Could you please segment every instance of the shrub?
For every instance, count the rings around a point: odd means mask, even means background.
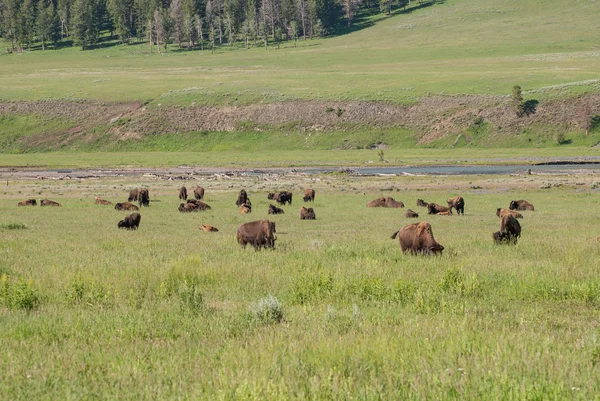
[[[256,302],[252,304],[250,309],[254,319],[262,323],[268,324],[271,323],[278,323],[284,320],[284,315],[282,306],[278,300],[274,296],[270,295],[268,297],[262,298]]]
[[[0,224],[0,229],[11,230],[15,230],[24,229],[28,228],[23,224],[19,223],[9,223],[7,224]]]
[[[26,282],[21,279],[15,281],[11,280],[7,274],[3,274],[0,278],[0,300],[8,309],[23,309],[27,311],[31,311],[40,305],[40,298],[37,291],[33,286],[31,281]]]

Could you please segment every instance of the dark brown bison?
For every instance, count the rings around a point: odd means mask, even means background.
[[[410,209],[407,209],[404,216],[407,218],[418,218],[419,216],[418,214]]]
[[[136,211],[140,209],[135,205],[129,202],[125,202],[121,203],[116,203],[115,206],[115,210],[116,210]]]
[[[247,193],[243,188],[242,190],[240,190],[239,194],[235,203],[238,207],[242,205],[243,204],[247,204],[249,203],[249,199]]]
[[[500,231],[493,233],[493,238],[496,244],[508,243],[509,244],[516,244],[518,239],[521,234],[521,227],[519,222],[513,215],[507,215],[502,218],[501,224]]]
[[[404,208],[404,204],[400,201],[396,201],[394,198],[390,197],[386,197],[385,200],[385,207],[390,208]]]
[[[386,198],[381,197],[383,198],[378,198],[371,201],[366,204],[367,207],[385,207],[385,204]]]
[[[250,204],[244,203],[239,206],[239,213],[242,214],[247,214],[252,212],[252,207]]]
[[[463,197],[459,196],[456,197],[452,198],[451,198],[447,200],[448,205],[450,209],[454,208],[456,211],[458,215],[464,214],[464,205],[465,205]]]
[[[146,189],[140,189],[138,195],[138,202],[141,208],[142,207],[149,207],[150,200],[149,195],[149,191]]]
[[[196,186],[196,187],[194,190],[194,195],[195,199],[199,200],[203,200],[205,192],[204,188],[200,186]]]
[[[17,204],[17,206],[36,206],[37,204],[37,203],[36,199],[29,199],[22,201]]]
[[[444,247],[435,240],[432,232],[431,225],[427,222],[421,222],[408,225],[399,230],[390,237],[394,240],[398,234],[401,248],[404,253],[409,252],[413,254],[442,254]]]
[[[105,200],[97,196],[95,196],[95,204],[108,205],[112,205],[112,202]]]
[[[238,242],[243,249],[249,243],[257,250],[264,248],[274,248],[276,228],[275,223],[268,220],[259,220],[252,222],[246,223],[239,226],[236,234]]]
[[[507,215],[511,215],[516,218],[519,219],[519,218],[523,218],[523,216],[521,213],[507,209],[497,208],[497,210],[496,215],[501,218],[502,218]]]
[[[279,191],[281,192],[273,193],[269,193],[267,197],[270,200],[274,200],[281,205],[285,205],[287,203],[291,205],[292,204],[293,196],[292,192],[288,191]]]
[[[429,204],[423,200],[422,199],[418,199],[416,205],[420,207],[423,207],[427,208]]]
[[[442,206],[434,203],[429,203],[427,207],[428,213],[428,214],[432,215],[433,214],[437,214],[449,212],[451,212],[447,214],[452,214],[451,211],[451,207]]]
[[[534,206],[529,202],[525,200],[518,200],[516,201],[511,201],[509,207],[510,210],[517,210],[521,211],[526,210],[534,211]]]
[[[122,220],[118,222],[118,228],[124,228],[128,230],[137,230],[138,227],[140,223],[141,217],[142,216],[138,213],[132,213],[126,217]]]
[[[128,198],[128,202],[131,202],[138,201],[139,189],[134,189],[132,190],[131,190]]]
[[[315,198],[315,191],[312,189],[306,189],[304,195],[304,199],[303,197],[304,202],[313,202]]]
[[[185,201],[187,198],[187,188],[184,186],[182,186],[179,190],[179,194],[178,196],[180,200]]]
[[[275,206],[271,204],[269,204],[268,210],[268,214],[284,214],[284,210]]]
[[[57,202],[50,200],[46,199],[42,199],[41,201],[40,199],[40,206],[53,206],[57,207],[61,205]]]
[[[178,208],[179,212],[186,213],[193,212],[197,212],[200,210],[199,206],[194,203],[181,203]]]
[[[202,224],[199,228],[204,231],[207,232],[218,232],[219,230],[215,227],[214,226],[206,225]]]
[[[211,208],[212,207],[202,201],[194,199],[187,199],[186,202],[187,203],[193,204],[197,206],[199,210],[203,211],[206,210],[210,210]]]
[[[300,219],[303,220],[316,220],[315,212],[314,212],[313,208],[305,208],[303,205],[300,209]]]

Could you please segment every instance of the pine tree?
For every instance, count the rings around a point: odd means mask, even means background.
[[[40,1],[38,4],[38,8],[36,26],[36,33],[42,45],[42,50],[45,50],[46,42],[54,42],[57,37],[57,18],[53,2],[49,0],[46,6],[44,6],[44,1]]]
[[[20,12],[19,24],[17,28],[18,35],[21,42],[28,48],[33,42],[36,31],[36,8],[35,4],[33,0],[24,0],[20,8]]]

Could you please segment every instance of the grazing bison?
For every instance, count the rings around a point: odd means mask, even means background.
[[[238,242],[243,249],[249,243],[257,250],[264,248],[274,248],[276,228],[275,223],[268,220],[259,220],[252,222],[243,224],[238,227],[236,235]]]
[[[180,200],[185,201],[187,198],[187,188],[184,186],[182,186],[179,190],[179,198]]]
[[[134,189],[132,190],[131,190],[128,198],[128,202],[130,202],[137,201],[140,189]]]
[[[419,216],[418,214],[410,209],[407,209],[404,216],[407,218],[418,218]]]
[[[252,212],[252,207],[250,204],[244,203],[239,206],[239,213],[242,214],[247,214]]]
[[[118,228],[124,228],[128,230],[137,230],[138,227],[140,223],[141,217],[142,216],[138,213],[132,213],[126,217],[122,220],[118,222]]]
[[[195,199],[199,200],[203,200],[205,191],[203,187],[199,186],[195,186],[197,187],[194,190],[194,195]]]
[[[385,204],[386,198],[381,197],[383,198],[378,198],[371,201],[366,204],[367,207],[385,207]]]
[[[150,200],[149,195],[149,191],[146,189],[140,189],[138,195],[138,202],[140,206],[141,207],[146,206],[144,207],[149,207]]]
[[[284,214],[284,210],[275,206],[271,204],[269,204],[268,210],[268,214]]]
[[[97,196],[95,196],[95,204],[108,205],[112,205],[112,202],[105,200]]]
[[[451,213],[451,207],[442,206],[434,203],[429,203],[427,207],[428,213],[429,214],[437,214],[449,212],[450,215]]]
[[[444,247],[435,240],[432,232],[431,225],[427,222],[421,222],[408,225],[393,234],[390,238],[394,239],[399,235],[399,240],[402,251],[405,253],[409,252],[413,254],[442,254]]]
[[[385,200],[385,207],[390,208],[404,208],[404,204],[402,202],[398,201],[391,197],[386,197]]]
[[[303,197],[304,202],[313,202],[315,198],[315,193],[314,189],[306,189],[304,195],[304,199]]]
[[[219,230],[215,227],[214,226],[206,225],[202,224],[199,228],[204,231],[207,232],[218,232]]]
[[[316,220],[315,212],[314,212],[313,208],[305,208],[303,205],[300,209],[300,219],[303,220]]]
[[[36,199],[29,199],[22,201],[17,204],[17,206],[36,206],[37,204],[37,203]]]
[[[493,238],[496,244],[508,243],[511,244],[516,244],[518,239],[521,233],[521,227],[519,222],[513,215],[507,215],[502,218],[501,224],[500,231],[493,233]]]
[[[416,205],[420,207],[423,207],[427,208],[429,204],[423,200],[422,199],[418,199]]]
[[[187,199],[186,202],[187,203],[193,204],[197,206],[199,210],[203,211],[206,210],[210,210],[211,208],[212,207],[202,201],[194,199]]]
[[[199,206],[194,203],[181,203],[179,207],[178,208],[179,212],[186,213],[193,212],[197,212],[200,210]]]
[[[458,215],[464,214],[464,205],[465,205],[463,197],[459,196],[456,197],[452,198],[451,198],[447,200],[448,205],[450,209],[454,208],[456,211]]]
[[[497,210],[496,215],[501,218],[502,218],[507,215],[511,215],[516,218],[519,219],[519,218],[523,218],[523,216],[521,213],[507,209],[499,208],[497,208]]]
[[[116,210],[136,211],[140,209],[135,205],[129,202],[125,202],[121,203],[116,203],[115,206],[115,210]]]
[[[40,206],[53,206],[57,207],[61,205],[57,202],[50,200],[46,199],[42,199],[41,201],[40,199]]]
[[[249,201],[249,199],[247,193],[244,189],[241,189],[237,199],[235,203],[238,207],[242,205],[243,204],[251,204]]]
[[[278,203],[282,205],[284,205],[287,203],[291,205],[292,203],[293,196],[292,192],[288,191],[281,191],[277,193],[269,193],[267,197],[270,200],[274,200]]]
[[[509,207],[510,210],[520,210],[518,211],[529,210],[534,211],[534,206],[529,202],[525,200],[518,200],[516,201],[511,201]]]

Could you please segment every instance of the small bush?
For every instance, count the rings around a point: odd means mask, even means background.
[[[8,309],[23,309],[27,311],[31,311],[40,305],[40,298],[37,291],[33,286],[31,281],[27,282],[20,279],[13,281],[7,274],[3,274],[0,278],[0,300]]]
[[[600,127],[600,115],[595,115],[591,117],[589,121],[589,130],[594,130],[599,127]]]
[[[23,224],[19,223],[9,223],[7,224],[0,224],[0,229],[7,230],[17,230],[24,229],[28,228]]]
[[[337,117],[341,117],[345,111],[345,110],[338,107],[336,113]]]
[[[263,298],[252,304],[250,309],[254,319],[262,323],[268,324],[271,323],[279,323],[284,320],[284,315],[282,306],[278,300],[274,296],[270,295],[267,298]]]

